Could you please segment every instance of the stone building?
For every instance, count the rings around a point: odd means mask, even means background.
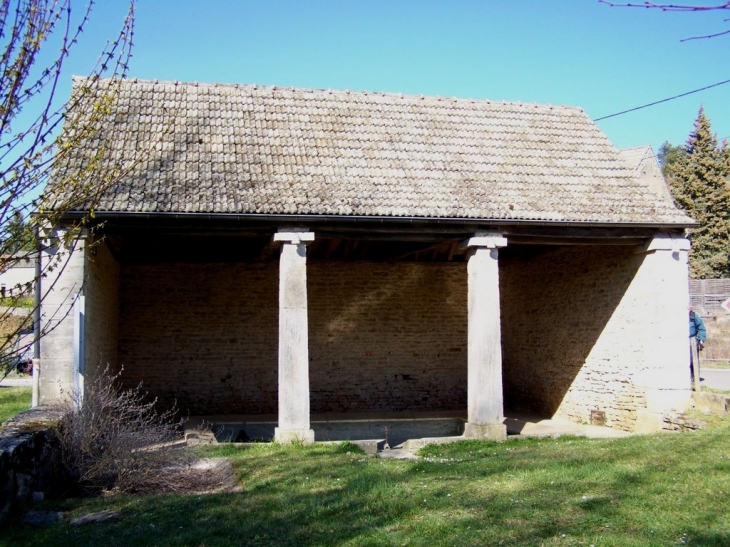
[[[504,438],[504,409],[589,422],[592,411],[604,412],[607,426],[628,430],[661,428],[662,415],[683,408],[690,398],[686,313],[688,295],[686,217],[636,173],[580,108],[378,93],[127,80],[116,95],[104,130],[117,132],[108,158],[141,157],[119,183],[102,191],[93,220],[103,225],[70,248],[56,248],[50,235],[46,257],[70,252],[69,262],[54,285],[45,282],[44,322],[55,327],[41,342],[41,401],[55,400],[105,363],[124,367],[123,379],[192,414],[278,415],[277,439],[312,441],[311,413],[463,410],[466,437]],[[70,154],[61,169],[75,170],[94,153],[94,140]],[[69,222],[86,214],[87,205],[65,215]]]

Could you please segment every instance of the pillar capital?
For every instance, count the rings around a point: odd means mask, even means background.
[[[646,243],[640,246],[637,252],[637,254],[658,251],[670,251],[673,253],[677,253],[681,251],[689,251],[691,247],[690,241],[685,237],[680,235],[661,233],[657,234]]]
[[[305,228],[300,229],[296,228],[288,228],[284,229],[281,229],[273,235],[273,242],[277,242],[293,244],[297,245],[302,244],[307,244],[315,240],[315,236],[314,232],[309,231]]]
[[[462,248],[482,248],[495,249],[507,246],[507,239],[500,232],[476,231],[473,236],[465,240],[461,244]]]

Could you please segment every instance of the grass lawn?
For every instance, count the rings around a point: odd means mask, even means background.
[[[0,426],[6,420],[19,412],[30,408],[31,402],[31,387],[0,387]]]
[[[730,369],[730,362],[726,361],[705,361],[701,363],[702,369]]]
[[[121,511],[119,520],[80,526],[58,523],[35,528],[11,519],[0,528],[0,545],[109,546],[220,546],[255,545],[320,546],[579,545],[611,546],[730,545],[730,421],[726,418],[713,428],[699,432],[600,440],[571,438],[509,441],[502,444],[472,441],[423,449],[421,460],[386,460],[364,455],[350,444],[283,447],[269,443],[245,446],[225,445],[204,450],[206,455],[231,457],[244,491],[238,493],[188,496],[114,497],[43,502],[35,508],[62,511],[75,516],[109,508]]]

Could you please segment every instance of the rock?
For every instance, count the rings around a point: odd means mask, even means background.
[[[35,525],[41,525],[53,523],[63,519],[63,514],[59,512],[49,511],[34,511],[27,512],[23,520],[24,523]]]
[[[82,525],[90,523],[99,522],[103,522],[108,520],[115,519],[120,517],[120,512],[112,510],[106,510],[99,512],[85,515],[70,520],[69,524],[74,525]]]

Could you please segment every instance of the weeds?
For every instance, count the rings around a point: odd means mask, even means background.
[[[148,401],[140,387],[122,391],[118,382],[120,374],[112,375],[108,368],[87,383],[83,398],[76,394],[71,398],[72,407],[63,416],[54,432],[58,447],[61,465],[74,490],[89,494],[110,490],[128,493],[146,491],[175,490],[179,487],[169,469],[189,467],[190,459],[186,451],[172,442],[180,438],[175,408],[159,413],[155,409],[156,400]]]

